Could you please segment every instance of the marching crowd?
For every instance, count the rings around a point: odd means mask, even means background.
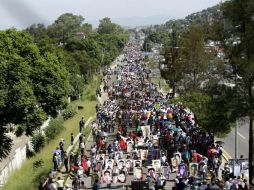
[[[84,189],[91,186],[92,190],[98,190],[105,185],[108,189],[114,186],[120,187],[124,186],[127,189],[140,189],[141,183],[144,188],[151,190],[167,189],[167,183],[174,178],[174,189],[180,190],[187,189],[213,190],[220,189],[232,190],[241,189],[247,189],[247,183],[239,178],[231,175],[224,176],[224,181],[219,180],[219,173],[222,162],[222,147],[220,143],[215,143],[214,137],[201,129],[195,121],[192,113],[181,104],[172,104],[163,94],[158,92],[156,85],[150,82],[149,75],[151,71],[148,68],[141,51],[135,44],[129,43],[124,50],[124,57],[120,64],[114,69],[108,69],[104,74],[103,80],[104,88],[96,90],[96,94],[100,97],[103,92],[108,94],[108,99],[100,106],[96,106],[96,121],[91,123],[94,142],[88,155],[84,150],[84,142],[82,134],[79,139],[80,152],[67,156],[63,148],[64,144],[54,151],[55,160],[54,163],[56,171],[62,159],[63,160],[67,171],[71,170],[74,176],[71,189]],[[91,184],[85,184],[85,179],[91,176]],[[80,131],[82,131],[85,121],[81,121]],[[227,170],[227,164],[223,168]]]

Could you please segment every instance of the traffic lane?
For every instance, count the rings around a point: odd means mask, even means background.
[[[245,122],[243,123],[239,123],[238,128],[238,133],[241,137],[246,139],[248,142],[249,138],[249,122]]]
[[[239,158],[242,154],[244,158],[248,158],[249,137],[248,132],[249,127],[245,123],[245,125],[238,128],[238,156]],[[231,158],[234,158],[235,154],[235,128],[232,128],[231,132],[224,138],[218,138],[217,140],[223,141],[224,142],[223,146],[224,150],[228,153]]]

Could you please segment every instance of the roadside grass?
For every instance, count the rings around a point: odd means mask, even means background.
[[[79,121],[82,116],[84,116],[86,120],[90,117],[95,116],[95,107],[98,103],[95,92],[97,87],[100,83],[100,77],[94,77],[90,84],[85,86],[85,88],[81,100],[78,100],[71,102],[71,105],[75,107],[78,111],[78,112],[74,117],[69,119],[64,122],[65,129],[53,140],[48,143],[40,152],[33,157],[25,161],[22,165],[20,169],[15,171],[9,178],[8,181],[2,190],[29,190],[38,189],[40,182],[44,183],[48,176],[49,171],[53,168],[52,157],[52,153],[55,148],[59,146],[59,143],[61,138],[65,139],[66,142],[65,147],[66,150],[70,144],[70,137],[72,132],[76,136],[79,132]],[[33,167],[35,161],[41,161],[42,165],[37,168]],[[84,133],[87,137],[89,135],[91,128],[87,127]],[[82,106],[84,108],[78,110],[78,106]]]

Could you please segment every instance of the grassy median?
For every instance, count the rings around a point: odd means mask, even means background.
[[[6,190],[29,190],[38,189],[39,183],[45,181],[48,175],[48,172],[53,168],[52,157],[52,153],[54,149],[58,146],[61,138],[65,139],[66,142],[65,146],[65,150],[70,144],[70,136],[72,132],[75,135],[77,135],[79,131],[79,121],[82,116],[85,116],[86,121],[90,117],[95,115],[95,107],[98,102],[96,98],[96,94],[95,93],[96,89],[100,83],[99,77],[94,77],[90,84],[85,87],[83,95],[81,99],[76,101],[71,102],[71,105],[77,108],[78,112],[74,117],[69,119],[64,122],[65,129],[53,140],[48,144],[37,154],[33,157],[25,161],[20,169],[15,171],[9,178],[7,183],[3,189]],[[41,161],[42,165],[40,167],[34,168],[34,163],[37,161]],[[78,110],[78,106],[82,106],[85,108]],[[89,132],[86,131],[85,135],[89,135]]]

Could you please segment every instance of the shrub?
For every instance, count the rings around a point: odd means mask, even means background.
[[[38,152],[44,147],[45,143],[45,136],[39,133],[40,134],[36,134],[32,137],[32,141],[31,141],[33,149],[35,152]]]
[[[27,158],[31,158],[31,157],[35,156],[35,152],[29,148],[28,149],[28,145],[26,151],[26,156]]]
[[[43,167],[44,163],[45,162],[41,159],[37,160],[33,162],[33,168],[35,169],[39,169],[37,168]]]
[[[48,126],[44,131],[46,136],[48,140],[49,141],[53,139],[64,129],[64,125],[63,124],[64,122],[62,117],[57,117],[59,118],[53,119],[51,120]]]
[[[15,135],[18,137],[22,136],[25,130],[26,126],[20,125],[18,125],[15,132]]]
[[[91,96],[90,94],[89,100],[92,101],[96,101],[97,100],[97,96],[93,94]]]
[[[64,120],[66,120],[72,117],[76,114],[77,114],[77,111],[76,110],[73,106],[69,106],[63,111],[62,115]]]

